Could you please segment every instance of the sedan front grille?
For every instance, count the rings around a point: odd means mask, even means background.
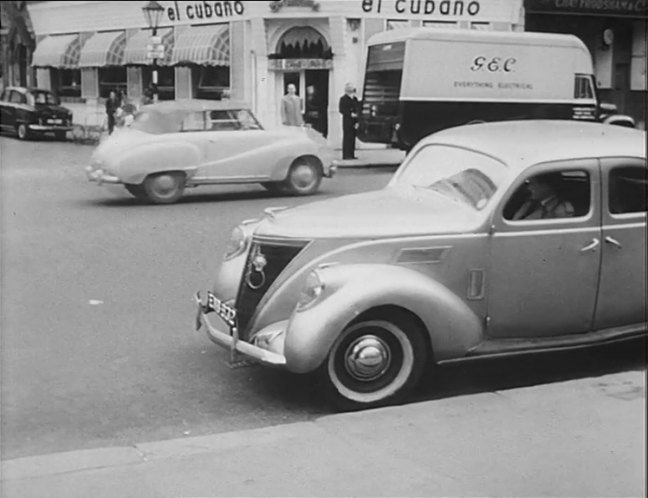
[[[247,339],[248,333],[247,328],[251,319],[254,314],[259,303],[270,287],[285,268],[310,241],[304,240],[276,240],[270,241],[254,239],[249,251],[236,302],[239,330],[241,339]]]

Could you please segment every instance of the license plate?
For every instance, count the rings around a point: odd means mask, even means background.
[[[49,119],[48,122],[50,124],[62,124],[63,120],[61,119]]]
[[[202,305],[205,312],[213,311],[221,317],[229,326],[236,326],[236,310],[219,299],[212,293],[208,291],[205,297],[201,298]]]

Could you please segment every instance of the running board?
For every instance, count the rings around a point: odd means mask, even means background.
[[[648,322],[641,324],[637,324],[593,332],[548,338],[520,339],[487,339],[467,352],[466,357],[442,361],[439,363],[445,363],[468,358],[505,356],[535,352],[546,352],[558,350],[576,349],[635,339],[646,335],[648,331]]]

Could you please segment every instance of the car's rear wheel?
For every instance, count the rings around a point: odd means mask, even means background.
[[[17,135],[20,140],[26,140],[30,138],[30,134],[29,129],[25,123],[22,123],[18,125],[16,129]]]
[[[176,202],[182,197],[185,185],[185,177],[184,173],[178,172],[166,172],[158,174],[150,175],[144,180],[143,187],[147,199],[156,204],[168,204]]]
[[[140,200],[147,200],[147,195],[144,189],[144,185],[128,184],[124,185],[128,192],[136,198]]]
[[[320,371],[323,376],[326,391],[331,402],[337,409],[350,410],[379,406],[401,400],[420,379],[427,359],[428,349],[422,330],[411,320],[400,320],[381,316],[358,321],[349,325],[337,339]]]
[[[284,181],[285,189],[289,192],[296,195],[309,195],[315,193],[318,189],[322,179],[322,171],[320,166],[314,159],[306,158],[299,158],[294,161],[289,170],[286,180]]]

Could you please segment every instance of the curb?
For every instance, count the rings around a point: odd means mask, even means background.
[[[604,395],[625,403],[629,401],[645,403],[645,371],[629,371],[602,376],[496,391],[492,391],[396,406],[391,406],[356,412],[323,415],[309,421],[201,436],[149,442],[134,445],[81,450],[20,458],[1,461],[1,482],[28,479],[100,469],[131,466],[170,459],[276,444],[282,446],[309,438],[326,437],[338,433],[343,429],[350,433],[363,433],[366,429],[365,422],[387,425],[394,428],[421,425],[423,420],[431,423],[440,416],[457,415],[461,413],[492,410],[503,402],[509,404],[511,417],[523,417],[537,405],[538,398],[548,397],[559,403],[573,398],[574,392],[588,393],[590,397]]]

